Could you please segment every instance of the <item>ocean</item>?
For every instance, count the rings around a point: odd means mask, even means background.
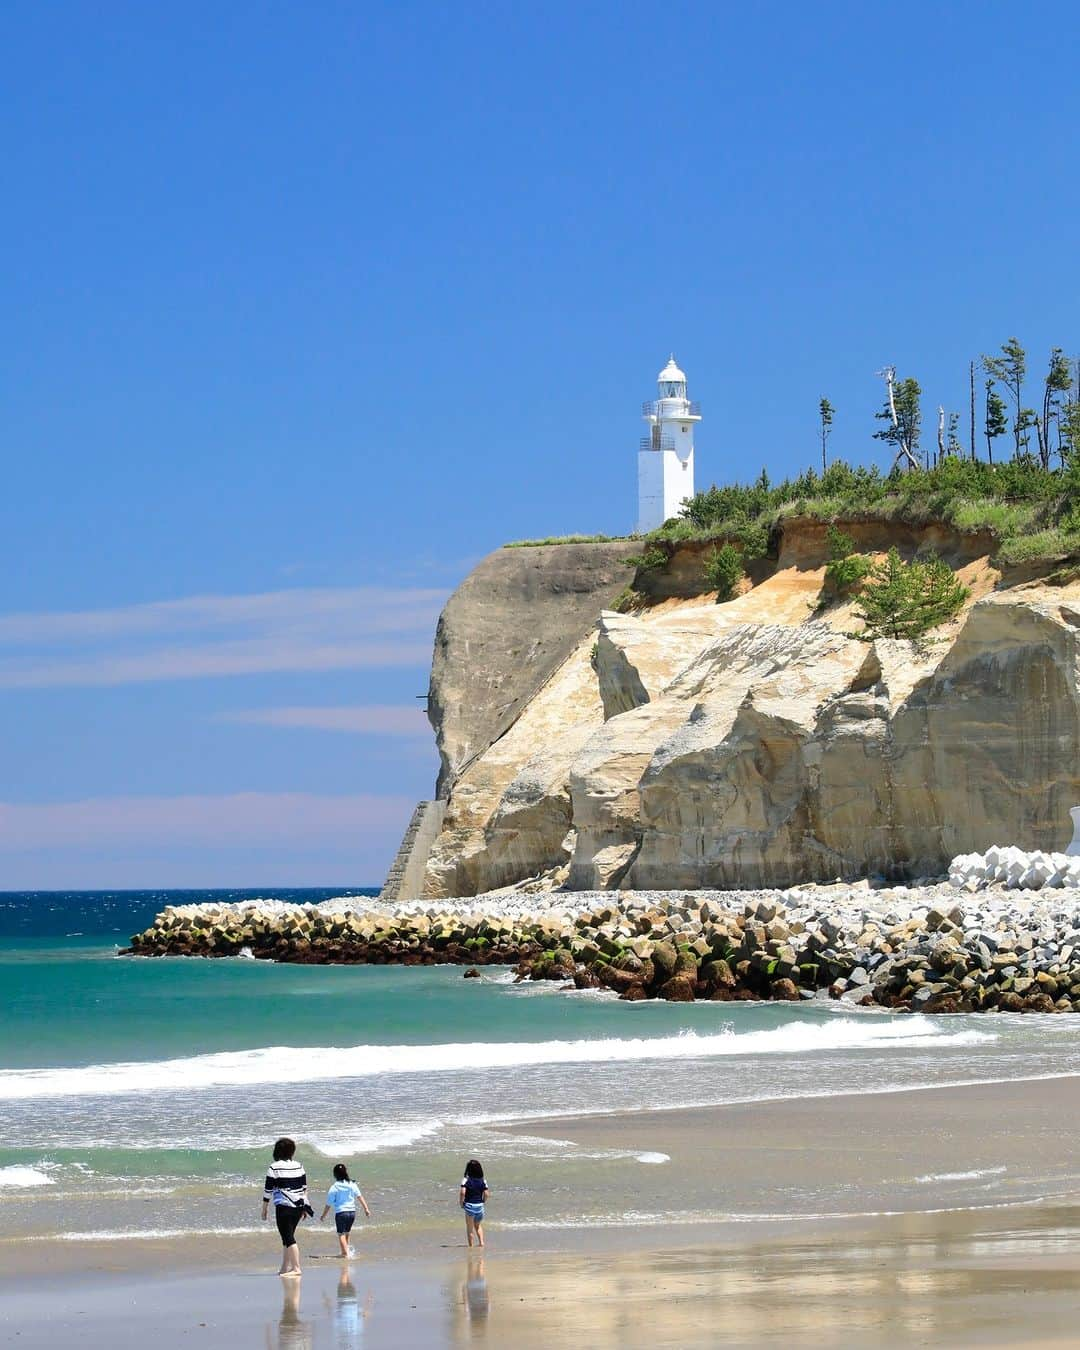
[[[408,1242],[457,1222],[456,1189],[466,1157],[482,1158],[497,1198],[492,1217],[507,1228],[702,1222],[725,1217],[722,1197],[672,1188],[665,1152],[625,1147],[593,1150],[533,1133],[537,1122],[563,1117],[1080,1073],[1080,1043],[1071,1017],[963,1016],[928,1018],[851,1009],[825,1000],[801,1005],[621,1003],[599,992],[564,993],[551,983],[515,985],[511,970],[491,967],[477,980],[463,980],[460,967],[307,967],[233,959],[121,958],[116,951],[164,905],[250,896],[307,902],[375,892],[350,890],[0,894],[0,1184],[11,1219],[0,1241],[112,1238],[259,1232],[258,1205],[270,1145],[280,1133],[294,1136],[318,1200],[336,1162],[346,1161],[373,1206],[372,1242],[389,1235]],[[831,1212],[837,1199],[762,1176],[747,1216]],[[1016,1177],[975,1179],[987,1202],[1018,1196]],[[925,1203],[925,1177],[910,1177],[911,1206]],[[935,1204],[950,1203],[950,1178],[935,1177]],[[862,1207],[897,1203],[896,1186],[886,1196],[860,1195]],[[970,1199],[974,1179],[960,1175],[955,1193]]]

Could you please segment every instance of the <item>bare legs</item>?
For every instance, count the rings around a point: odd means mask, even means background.
[[[350,1255],[350,1233],[339,1233],[338,1237],[340,1252],[340,1256],[344,1259],[348,1260]]]
[[[294,1241],[290,1246],[283,1249],[282,1263],[278,1273],[281,1276],[301,1276],[299,1245]]]
[[[474,1245],[474,1234],[476,1241],[476,1245],[482,1248],[484,1244],[482,1225],[482,1221],[475,1218],[466,1212],[465,1218],[467,1238],[467,1243],[470,1248]]]

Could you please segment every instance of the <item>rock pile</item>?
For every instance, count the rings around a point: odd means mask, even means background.
[[[959,855],[952,860],[949,870],[949,880],[954,886],[972,891],[998,884],[1010,889],[1040,890],[1044,887],[1059,888],[1080,888],[1080,856],[1054,852],[1048,853],[1040,851],[1026,852],[1018,848],[994,845],[983,854],[974,853]]]
[[[591,892],[543,896],[500,895],[457,901],[385,905],[366,899],[343,899],[305,906],[265,902],[167,908],[127,951],[137,955],[245,955],[296,963],[514,964],[520,979],[555,980],[572,989],[608,989],[626,1001],[657,997],[673,1001],[840,998],[862,1005],[926,1012],[1021,1011],[1080,1011],[1080,891],[1057,891],[1018,902],[1015,890],[987,889],[958,903],[952,883],[875,890],[865,883],[794,887],[785,891]]]

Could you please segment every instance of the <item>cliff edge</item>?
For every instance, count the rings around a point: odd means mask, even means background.
[[[436,736],[441,764],[436,796],[447,798],[463,769],[504,734],[538,690],[595,624],[598,615],[626,586],[632,575],[625,562],[639,547],[635,540],[603,543],[503,547],[483,559],[450,596],[437,625],[427,710]]]
[[[630,576],[624,560],[641,546],[635,542],[507,548],[485,559],[451,598],[438,626],[429,708],[443,761],[438,790],[446,811],[425,863],[422,892],[433,899],[523,884],[574,889],[773,886],[876,875],[897,879],[944,872],[952,856],[1007,841],[1052,851],[1068,842],[1068,810],[1080,797],[1080,583],[1034,579],[1013,584],[996,569],[986,539],[941,527],[877,524],[851,527],[863,549],[880,555],[894,545],[907,558],[931,546],[970,588],[965,608],[925,645],[859,638],[850,605],[826,600],[824,526],[790,519],[743,593],[721,605],[704,589],[700,546],[677,548],[664,577],[638,578],[643,605],[630,615],[609,609]]]

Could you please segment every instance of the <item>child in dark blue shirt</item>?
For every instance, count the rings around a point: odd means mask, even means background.
[[[474,1234],[478,1246],[484,1247],[482,1224],[485,1212],[485,1203],[489,1195],[482,1166],[478,1160],[472,1159],[467,1162],[459,1191],[459,1202],[465,1213],[467,1240],[469,1248],[474,1245]]]

